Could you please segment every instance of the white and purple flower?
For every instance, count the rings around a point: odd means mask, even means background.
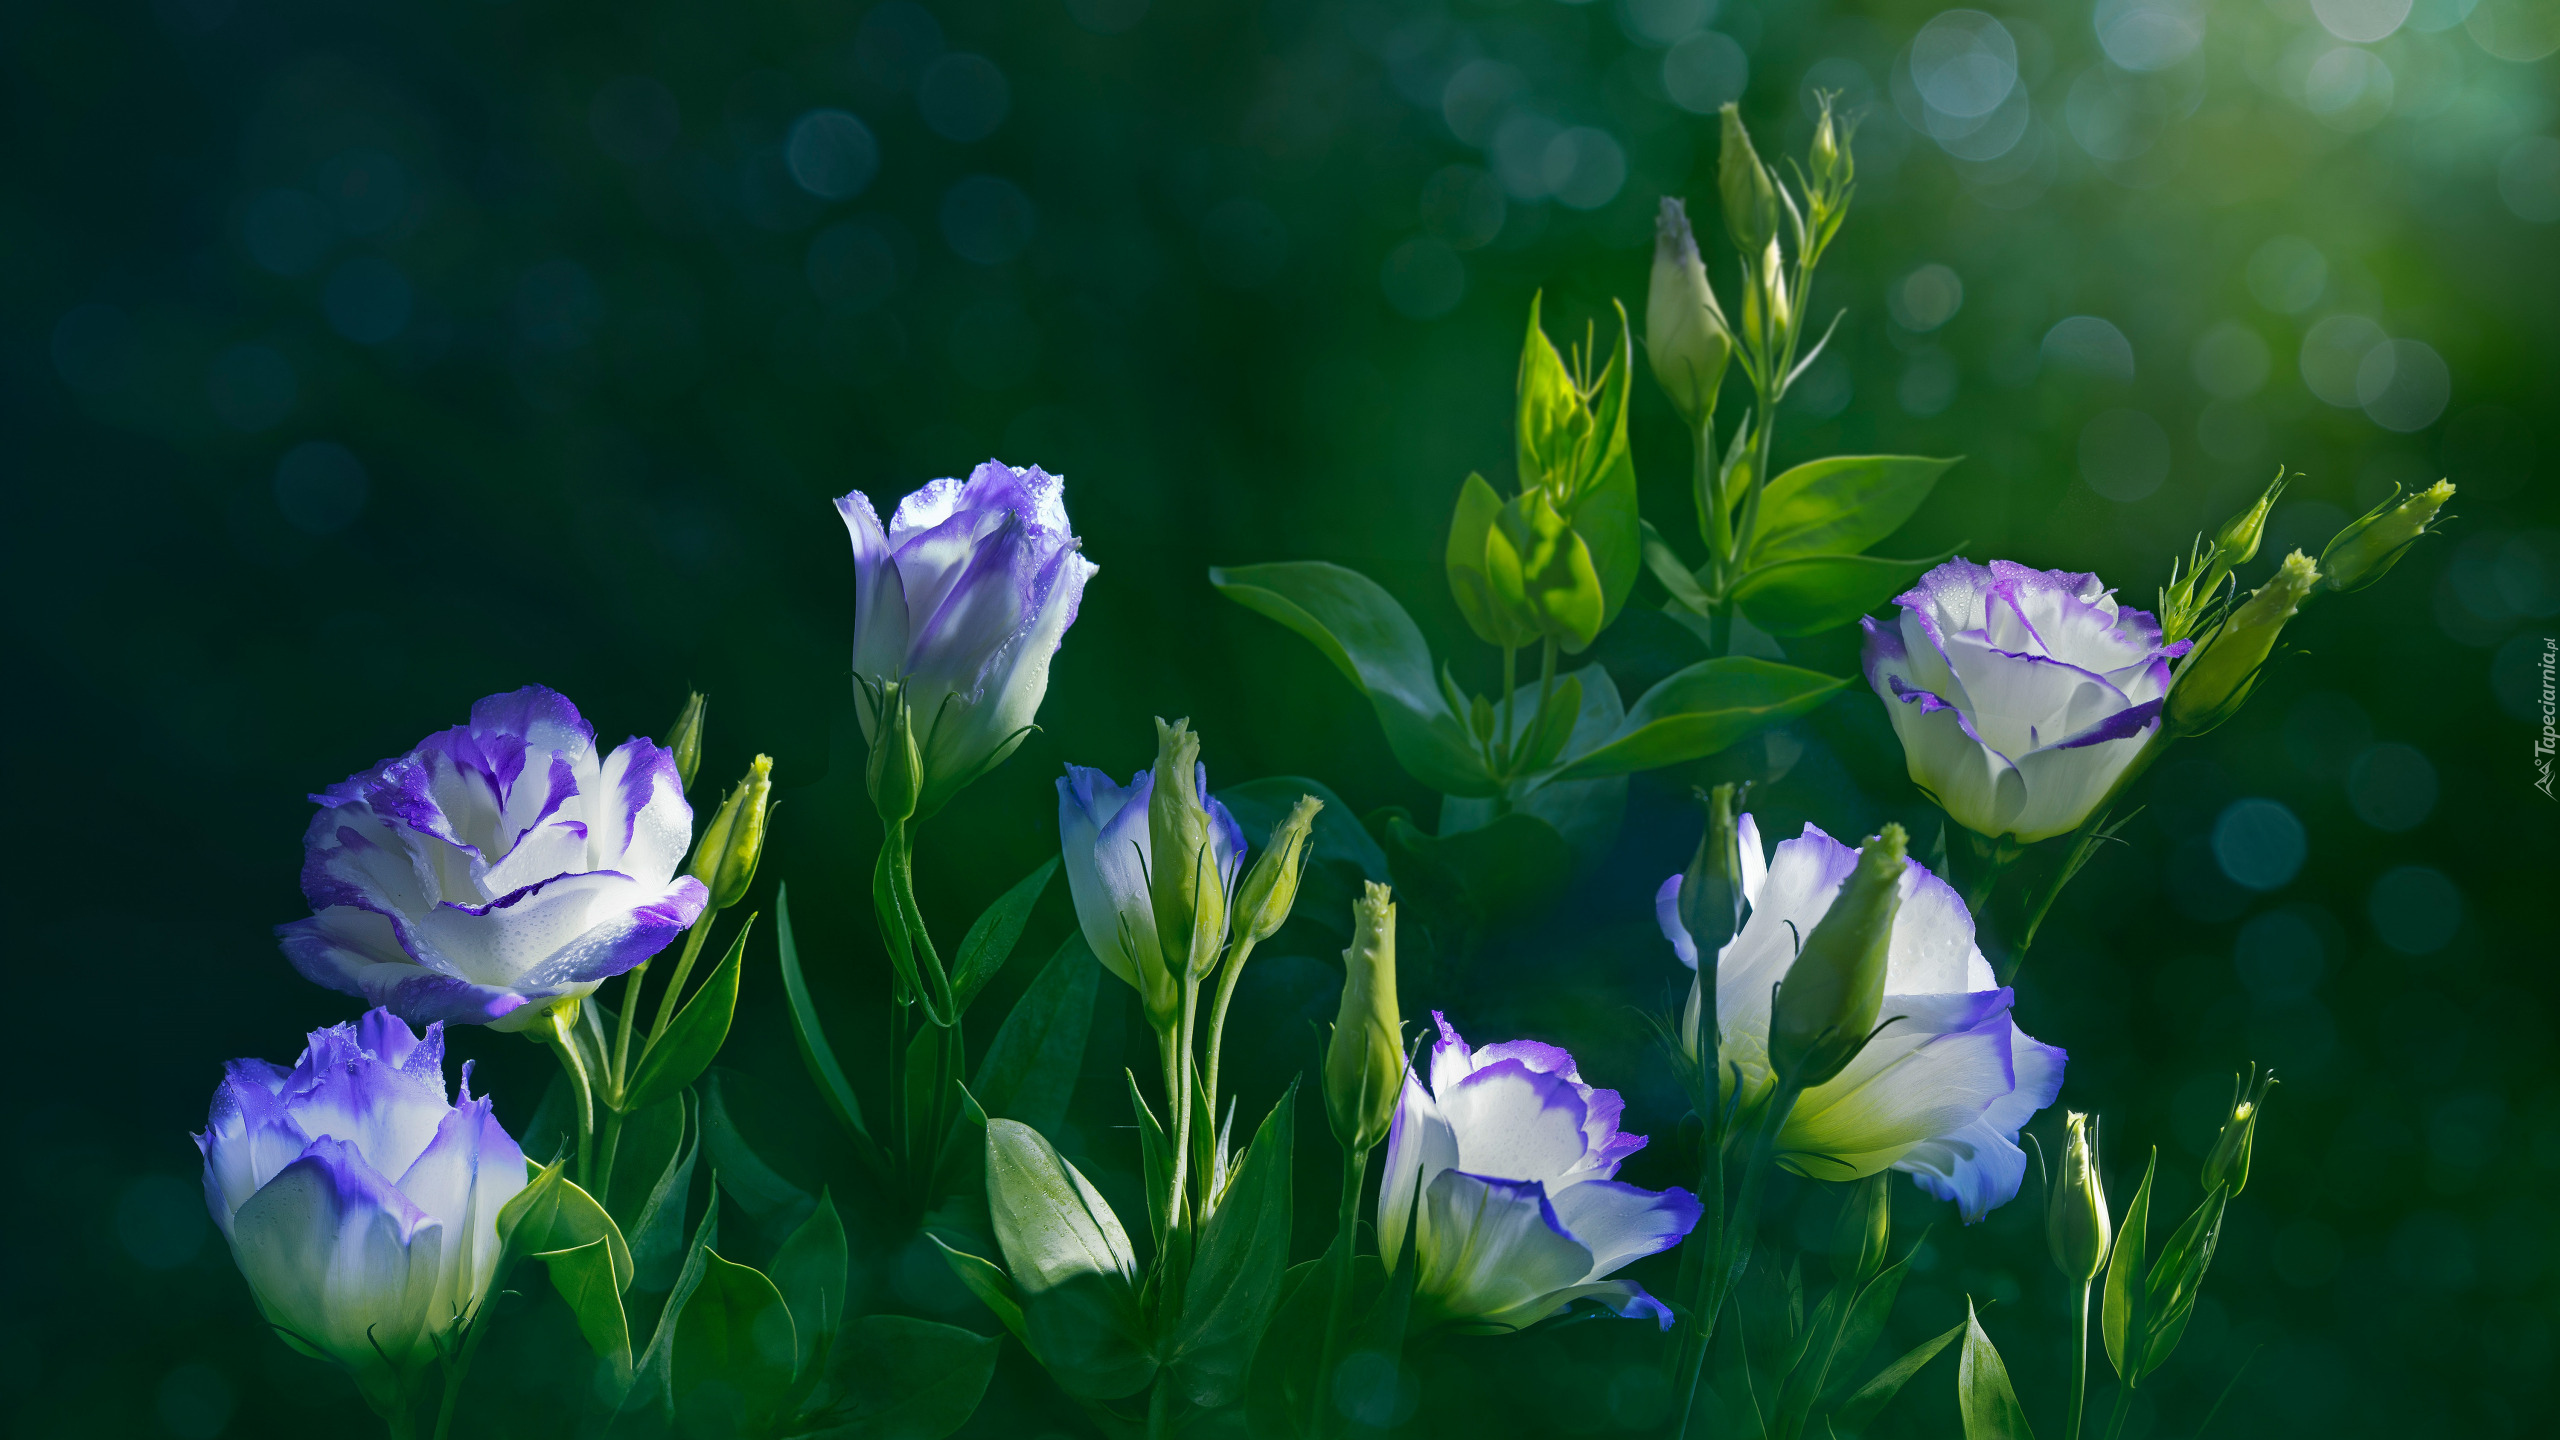
[[[1957,558],[1933,569],[1896,602],[1903,608],[1895,625],[1863,619],[1865,676],[1885,704],[1906,753],[1910,775],[1959,823],[1986,836],[2030,842],[2074,830],[2102,800],[2159,730],[2173,660],[2187,652],[2188,641],[2164,647],[2153,615],[2120,605],[2094,574],[2036,570],[2004,560],[1984,566]]]
[[[389,1008],[412,1023],[452,1021],[521,1030],[562,999],[580,997],[655,954],[700,915],[708,895],[699,879],[675,874],[691,843],[691,816],[671,752],[635,737],[600,759],[593,730],[565,696],[538,686],[478,701],[469,720],[310,798],[320,807],[306,834],[302,888],[317,914],[277,928],[283,951],[306,979]]]
[[[1550,1316],[1578,1299],[1592,1299],[1623,1316],[1651,1318],[1667,1330],[1673,1313],[1631,1280],[1606,1278],[1630,1262],[1677,1246],[1701,1217],[1699,1201],[1684,1189],[1651,1192],[1613,1179],[1621,1161],[1645,1145],[1646,1137],[1620,1132],[1621,1095],[1585,1084],[1570,1053],[1551,1045],[1523,1039],[1472,1049],[1437,1011],[1440,1038],[1431,1055],[1429,1088],[1409,1070],[1388,1140],[1378,1215],[1381,1250],[1390,1266],[1399,1263],[1410,1213],[1418,1268],[1415,1304],[1435,1319],[1481,1328],[1518,1329]]]
[[[1051,659],[1077,615],[1084,586],[1097,567],[1083,557],[1065,511],[1060,477],[989,461],[968,477],[937,479],[904,498],[884,531],[870,500],[858,490],[835,501],[850,535],[857,568],[853,657],[859,716],[867,740],[876,738],[882,685],[902,684],[925,769],[917,814],[929,815],[965,786],[1007,758],[1029,732],[1047,686]]]
[[[1079,923],[1088,943],[1108,970],[1146,995],[1143,977],[1164,972],[1150,889],[1152,866],[1149,813],[1154,771],[1140,770],[1126,786],[1117,785],[1101,770],[1069,764],[1058,782],[1062,858]],[[1199,798],[1206,813],[1209,842],[1219,888],[1230,894],[1248,842],[1229,810],[1209,794],[1204,763],[1196,771]]]
[[[2066,1052],[2028,1037],[2011,1018],[2012,991],[1999,985],[1976,944],[1972,919],[1954,890],[1916,861],[1908,861],[1889,947],[1881,1029],[1841,1074],[1803,1094],[1777,1140],[1779,1161],[1816,1179],[1847,1181],[1890,1168],[1908,1172],[1930,1195],[1956,1203],[1970,1224],[2016,1196],[2026,1163],[2015,1137],[2029,1118],[2056,1099],[2063,1077]],[[1764,858],[1755,821],[1747,814],[1738,823],[1748,918],[1713,967],[1720,1042],[1713,1056],[1726,1102],[1741,1085],[1740,1108],[1746,1112],[1775,1086],[1766,1048],[1773,993],[1857,862],[1858,852],[1811,826]],[[1657,920],[1682,962],[1696,970],[1700,955],[1678,916],[1679,875],[1674,874],[1657,892]],[[1701,1060],[1701,985],[1694,981],[1683,1025],[1683,1042],[1692,1058]]]
[[[315,1031],[291,1070],[257,1059],[234,1060],[215,1094],[200,1146],[207,1203],[266,1319],[297,1349],[348,1368],[377,1410],[398,1405],[445,1336],[470,1318],[486,1293],[499,1257],[497,1214],[528,1182],[525,1155],[494,1118],[489,1098],[471,1096],[466,1063],[458,1104],[444,1090],[442,1026],[429,1025],[422,1038],[385,1009],[374,1009],[357,1021]]]

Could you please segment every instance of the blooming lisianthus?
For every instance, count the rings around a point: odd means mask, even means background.
[[[1165,969],[1149,887],[1153,864],[1149,814],[1156,772],[1140,770],[1126,786],[1117,785],[1101,770],[1069,764],[1058,782],[1062,857],[1079,923],[1088,944],[1109,971],[1145,994],[1142,977]],[[1225,805],[1209,795],[1204,763],[1195,772],[1218,890],[1230,891],[1247,845],[1243,832]]]
[[[1776,1141],[1780,1163],[1814,1178],[1851,1181],[1887,1168],[1905,1171],[1933,1196],[1956,1203],[1968,1224],[2016,1196],[2026,1160],[2015,1139],[2021,1127],[2060,1092],[2066,1053],[2027,1036],[2011,1018],[2012,991],[1999,985],[1974,940],[1974,922],[1954,890],[1916,861],[1907,861],[1890,939],[1880,1028],[1842,1073],[1803,1094]],[[1759,1102],[1776,1084],[1767,1051],[1773,993],[1858,861],[1858,852],[1811,826],[1764,858],[1755,821],[1745,814],[1738,824],[1748,917],[1713,967],[1720,1045],[1701,1051],[1701,978],[1692,985],[1682,1037],[1692,1059],[1713,1062],[1728,1102],[1738,1082],[1744,1110]],[[1683,962],[1696,970],[1701,958],[1678,913],[1680,875],[1660,887],[1656,908],[1661,929]]]
[[[1579,1299],[1592,1299],[1625,1316],[1672,1324],[1672,1312],[1631,1280],[1606,1278],[1629,1262],[1677,1246],[1700,1219],[1700,1203],[1686,1190],[1648,1191],[1613,1179],[1622,1160],[1645,1145],[1646,1137],[1620,1132],[1621,1095],[1584,1084],[1571,1054],[1555,1046],[1521,1039],[1472,1050],[1444,1017],[1434,1012],[1441,1037],[1431,1053],[1429,1087],[1409,1071],[1389,1136],[1377,1215],[1381,1253],[1397,1265],[1411,1214],[1418,1273],[1414,1304],[1432,1317],[1473,1326],[1514,1329],[1533,1324]]]
[[[2030,842],[2073,830],[2099,804],[2158,731],[2173,660],[2187,652],[2188,641],[2163,647],[2159,625],[2149,613],[2120,605],[2094,574],[2036,570],[2003,560],[1984,566],[1957,558],[1933,569],[1897,601],[1902,611],[1894,623],[1865,619],[1864,669],[1903,743],[1910,774],[1957,822],[1983,835]]]
[[[310,798],[320,807],[306,832],[302,888],[317,914],[277,928],[283,951],[305,978],[388,1008],[413,1024],[452,1020],[522,1030],[560,1000],[581,996],[655,954],[699,916],[708,895],[701,880],[675,874],[691,843],[691,816],[671,752],[637,737],[599,758],[593,730],[565,696],[538,686],[478,701],[469,720]]]
[[[200,1146],[207,1203],[267,1319],[297,1350],[344,1365],[379,1410],[396,1405],[450,1330],[474,1314],[499,1259],[498,1211],[528,1183],[525,1156],[493,1116],[490,1099],[471,1096],[466,1064],[458,1104],[444,1088],[442,1027],[430,1024],[422,1038],[387,1010],[374,1009],[355,1022],[315,1031],[292,1069],[255,1059],[234,1060],[216,1091]]]

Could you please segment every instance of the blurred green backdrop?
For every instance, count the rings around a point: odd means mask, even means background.
[[[1780,461],[1865,449],[1968,455],[1888,554],[1944,548],[2098,572],[2144,605],[2173,553],[2286,464],[2302,472],[2249,579],[2402,482],[2455,479],[2459,520],[2378,588],[2309,611],[2290,659],[2238,721],[2155,769],[2145,814],[2068,896],[2022,979],[2021,1022],[2072,1052],[2064,1104],[2103,1112],[2118,1186],[2155,1141],[2180,1210],[2238,1064],[2271,1061],[2284,1078],[2193,1330],[2136,1427],[2185,1436],[2246,1358],[2219,1434],[2506,1436],[2551,1409],[2560,1091],[2550,1032],[2554,805],[2534,788],[2543,650],[2560,623],[2552,448],[2560,439],[2560,9],[2547,0],[2075,0],[1990,7],[1720,0],[1079,0],[573,4],[542,0],[25,0],[0,12],[10,165],[0,180],[12,815],[0,880],[18,997],[0,1324],[0,1415],[13,1435],[324,1435],[369,1425],[347,1385],[266,1335],[202,1207],[189,1141],[224,1057],[290,1055],[350,1005],[293,977],[266,928],[294,916],[302,795],[462,717],[475,696],[540,680],[572,694],[608,738],[662,729],[689,684],[713,695],[709,779],[770,751],[784,799],[763,880],[791,879],[823,1006],[859,1035],[885,1008],[861,885],[873,844],[849,697],[850,563],[827,497],[860,486],[882,502],[992,455],[1059,471],[1098,576],[1059,661],[1040,736],[924,833],[927,910],[953,928],[1052,848],[1058,763],[1143,764],[1152,714],[1193,716],[1215,777],[1317,775],[1360,808],[1431,803],[1390,761],[1365,705],[1306,645],[1211,594],[1207,564],[1325,557],[1377,576],[1448,646],[1464,638],[1436,558],[1458,479],[1510,470],[1509,393],[1526,302],[1541,288],[1558,334],[1642,298],[1656,198],[1713,196],[1713,107],[1738,97],[1769,152],[1801,152],[1817,88],[1862,108],[1859,203],[1810,303],[1848,318],[1798,395]],[[1764,824],[1856,834],[1889,817],[1935,833],[1876,703],[1860,689],[1716,766],[1641,778],[1620,846],[1551,922],[1464,959],[1409,935],[1405,1014],[1566,1043],[1657,1140],[1630,1179],[1684,1181],[1678,1100],[1643,1018],[1675,996],[1647,897],[1695,843],[1686,787],[1714,772],[1758,774]],[[1418,1348],[1395,1416],[1414,1433],[1611,1433],[1655,1426],[1668,1406],[1644,1334],[1596,1323]],[[2024,1198],[1971,1231],[1902,1188],[1904,1235],[1935,1222],[1896,1333],[1933,1333],[1980,1296],[2034,1414],[2053,1410],[2064,1335],[2032,1180]],[[1313,942],[1255,963],[1231,1054],[1251,1108],[1309,1063],[1339,972]],[[847,1178],[792,1056],[765,948],[728,1060],[762,1086],[778,1153],[809,1183]],[[586,1364],[548,1297],[474,1377],[475,1433],[558,1434],[553,1398]],[[1118,1077],[1131,997],[1109,986],[1067,1148],[1114,1195],[1135,1184]],[[985,1323],[931,1259],[876,1231],[854,1304]],[[1683,543],[1687,448],[1648,376],[1635,420],[1647,515]],[[1010,1349],[975,1435],[1077,1430],[1047,1381]],[[549,1065],[531,1045],[479,1032],[454,1038],[520,1126]],[[2280,804],[2307,837],[2298,868],[2213,842],[2228,805]],[[1894,1434],[1954,1434],[1948,1359],[1888,1417]],[[1319,1247],[1333,1152],[1308,1145],[1299,1248]],[[1061,885],[1024,948],[1043,952],[1069,925]],[[1834,636],[1800,658],[1842,673],[1852,648]],[[1639,626],[1612,664],[1647,665]]]

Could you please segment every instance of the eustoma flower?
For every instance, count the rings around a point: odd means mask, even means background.
[[[1614,1180],[1619,1164],[1647,1141],[1619,1131],[1622,1097],[1584,1083],[1570,1053],[1529,1039],[1471,1048],[1436,1011],[1441,1038],[1432,1051],[1429,1089],[1409,1071],[1388,1140],[1377,1218],[1382,1254],[1397,1265],[1411,1213],[1418,1273],[1415,1304],[1436,1318],[1484,1328],[1519,1329],[1581,1299],[1594,1299],[1620,1315],[1673,1323],[1671,1311],[1632,1281],[1606,1278],[1629,1262],[1676,1246],[1699,1221],[1700,1203],[1686,1190],[1648,1191]]]
[[[396,1407],[446,1334],[475,1313],[499,1259],[498,1211],[528,1183],[525,1156],[495,1120],[489,1099],[472,1097],[465,1065],[459,1104],[446,1098],[441,1025],[419,1036],[386,1010],[375,1009],[357,1021],[314,1032],[291,1070],[253,1058],[231,1061],[200,1136],[206,1200],[265,1316],[295,1348],[346,1367],[378,1410]]]
[[[1150,887],[1155,865],[1149,822],[1156,772],[1140,771],[1126,786],[1116,785],[1104,771],[1070,764],[1057,784],[1063,861],[1080,926],[1091,948],[1109,971],[1139,991],[1153,1014],[1170,1001],[1179,977],[1163,953]],[[1194,764],[1194,782],[1205,814],[1207,838],[1216,885],[1223,894],[1231,885],[1248,844],[1240,827],[1223,804],[1208,795],[1205,764]]]
[[[1904,745],[1910,775],[1959,823],[1983,835],[2030,842],[2073,830],[2098,805],[2159,729],[2173,661],[2188,644],[2161,645],[2159,625],[2149,613],[2120,605],[2095,575],[2033,569],[2002,560],[1983,566],[1957,558],[1933,569],[1896,602],[1903,608],[1896,624],[1865,619],[1864,669]]]
[[[277,928],[283,950],[305,978],[388,1008],[413,1023],[457,1021],[516,1031],[533,1024],[561,1000],[579,997],[655,954],[696,919],[707,901],[702,881],[675,873],[691,843],[691,816],[671,752],[636,737],[599,759],[593,730],[564,695],[537,686],[480,700],[468,720],[311,798],[320,806],[306,834],[302,887],[317,914]]]
[[[857,570],[853,663],[864,735],[876,745],[890,685],[898,686],[924,763],[917,814],[930,815],[960,789],[1004,760],[1028,733],[1047,686],[1051,658],[1077,614],[1084,585],[1097,568],[1080,554],[1081,541],[1070,532],[1060,480],[1035,467],[1018,470],[990,460],[968,478],[935,480],[902,500],[885,531],[869,499],[857,490],[835,501],[850,534]]]
[[[1799,1173],[1826,1180],[1854,1180],[1890,1167],[1907,1172],[1931,1195],[1955,1202],[1969,1224],[2016,1195],[2026,1163],[2015,1137],[2028,1118],[2055,1099],[2063,1079],[2065,1053],[2025,1035],[2011,1017],[2012,991],[1999,985],[1974,941],[1974,923],[1954,890],[1916,861],[1908,861],[1890,939],[1880,1028],[1843,1072],[1803,1093],[1777,1140],[1778,1160]],[[1713,968],[1721,1043],[1703,1057],[1716,1066],[1727,1102],[1738,1082],[1746,1112],[1774,1088],[1767,1043],[1773,993],[1856,864],[1858,853],[1811,826],[1763,860],[1756,825],[1746,814],[1739,823],[1748,918]],[[1658,891],[1657,920],[1683,962],[1697,969],[1700,957],[1678,914],[1679,875]],[[1694,982],[1682,1038],[1699,1055],[1700,989]]]

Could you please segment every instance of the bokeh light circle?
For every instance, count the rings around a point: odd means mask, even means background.
[[[2211,834],[2211,849],[2222,872],[2235,883],[2252,890],[2271,891],[2286,885],[2299,873],[2307,857],[2307,833],[2292,811],[2277,800],[2253,797],[2234,801],[2219,814]]]
[[[795,182],[808,193],[823,200],[837,201],[852,198],[866,188],[878,170],[880,155],[876,139],[859,118],[840,110],[822,109],[809,112],[793,123],[785,148],[785,162]]]
[[[2379,830],[2396,833],[2417,827],[2432,811],[2439,796],[2439,783],[2433,764],[2423,752],[2405,744],[2386,742],[2367,747],[2352,761],[2347,778],[2348,799],[2361,820]]]
[[[2370,348],[2359,363],[2355,379],[2355,397],[2369,419],[2383,428],[2404,433],[2425,429],[2441,415],[2450,397],[2450,373],[2444,361],[2432,347],[2415,339],[2396,339]]]
[[[2377,936],[2394,949],[2413,955],[2429,954],[2449,944],[2459,930],[2463,907],[2460,892],[2449,878],[2433,868],[2412,865],[2395,868],[2378,878],[2368,897],[2367,916]]]
[[[2166,432],[2150,415],[2127,407],[2102,411],[2085,425],[2077,442],[2080,473],[2093,491],[2120,503],[2135,503],[2155,493],[2168,477],[2172,452]]]

